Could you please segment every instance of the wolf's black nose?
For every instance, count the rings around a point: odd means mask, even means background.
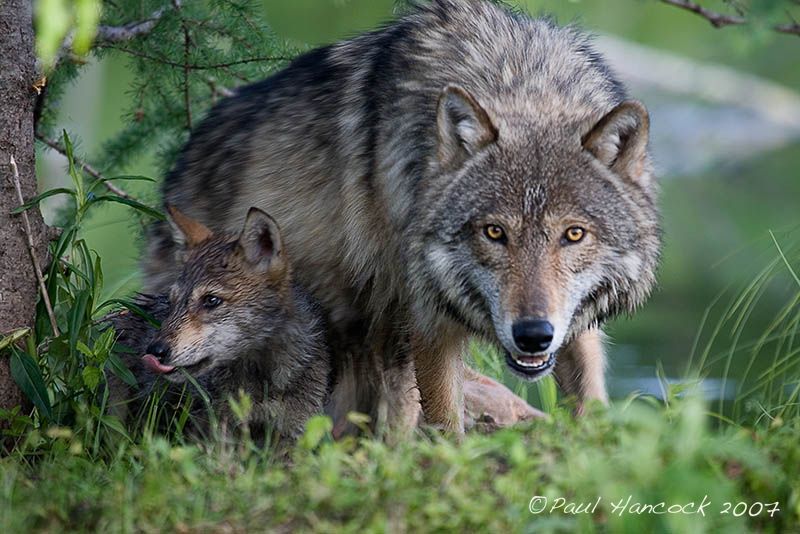
[[[156,357],[162,364],[169,354],[169,346],[165,342],[161,341],[155,341],[149,345],[147,349],[147,353],[151,354]]]
[[[522,319],[513,324],[512,329],[513,338],[515,343],[520,350],[527,353],[536,353],[541,352],[547,349],[552,341],[554,330],[553,326],[549,321],[538,319]]]

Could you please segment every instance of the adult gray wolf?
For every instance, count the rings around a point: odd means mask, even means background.
[[[298,278],[324,307],[334,354],[335,384],[331,407],[338,422],[348,410],[362,411],[402,428],[414,425],[420,399],[426,422],[457,432],[463,430],[463,351],[470,335],[501,346],[511,371],[532,381],[554,371],[561,386],[581,400],[606,398],[600,324],[619,313],[633,311],[650,294],[660,249],[657,189],[647,149],[649,120],[644,106],[631,99],[583,34],[573,27],[563,28],[478,0],[433,0],[376,31],[301,55],[282,71],[220,102],[193,134],[163,186],[165,199],[216,231],[239,227],[244,206],[258,205],[276,216],[296,261]],[[175,278],[174,244],[164,224],[152,231],[145,268],[149,290],[165,288]]]
[[[308,418],[322,412],[329,391],[330,355],[326,344],[324,324],[318,307],[302,288],[292,281],[290,266],[277,223],[263,211],[254,208],[249,210],[240,234],[215,233],[176,210],[171,210],[175,240],[180,243],[182,271],[167,291],[157,296],[141,296],[138,303],[162,324],[158,330],[140,316],[128,313],[111,321],[119,335],[118,344],[134,349],[123,358],[142,386],[135,392],[116,379],[112,385],[113,399],[119,413],[124,413],[128,400],[139,406],[160,377],[168,384],[164,406],[183,395],[188,373],[209,393],[212,408],[223,424],[237,424],[228,401],[242,390],[252,399],[252,408],[247,421],[251,434],[259,440],[268,432],[277,439],[293,439],[300,435]],[[195,404],[193,426],[202,434],[208,432],[206,407]]]

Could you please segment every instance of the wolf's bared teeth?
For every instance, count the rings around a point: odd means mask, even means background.
[[[514,357],[515,362],[523,367],[535,369],[543,367],[548,363],[549,357],[545,355],[546,356],[520,357]]]

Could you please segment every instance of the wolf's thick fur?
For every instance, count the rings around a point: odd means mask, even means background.
[[[209,393],[212,408],[222,422],[235,423],[228,399],[242,390],[254,401],[247,425],[256,438],[268,431],[284,439],[297,438],[309,416],[321,413],[328,393],[330,373],[330,356],[325,340],[324,324],[317,306],[300,286],[292,282],[290,270],[277,225],[263,211],[251,210],[240,235],[225,233],[217,235],[177,212],[173,214],[177,234],[186,245],[181,274],[162,296],[140,296],[139,304],[163,324],[158,331],[138,315],[130,314],[114,319],[113,324],[119,335],[119,343],[135,350],[124,358],[142,386],[137,393],[115,382],[114,400],[139,404],[161,375],[169,384],[166,397],[167,403],[183,391],[185,379],[182,370],[192,375]],[[205,431],[206,408],[197,403],[194,418],[201,431]]]
[[[405,426],[415,422],[418,392],[426,421],[458,432],[463,428],[463,350],[470,334],[501,345],[513,370],[531,380],[551,372],[557,354],[556,376],[565,389],[582,397],[605,399],[604,358],[597,325],[642,303],[653,285],[660,244],[655,184],[647,151],[648,117],[643,105],[630,100],[583,33],[475,0],[434,0],[379,30],[302,55],[280,73],[242,89],[216,106],[191,138],[165,184],[165,199],[217,231],[239,227],[244,207],[254,204],[270,211],[280,223],[298,266],[297,277],[322,304],[331,332],[336,378],[332,405],[337,418],[353,408]],[[169,234],[163,224],[152,232],[146,270],[149,290],[159,290],[173,281],[176,271]],[[550,346],[539,351],[521,346],[516,330],[536,322],[549,325]]]

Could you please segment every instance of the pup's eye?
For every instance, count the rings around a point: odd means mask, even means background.
[[[586,232],[584,228],[577,226],[572,226],[567,229],[564,235],[564,240],[568,243],[576,243],[581,241],[584,237]]]
[[[500,242],[506,242],[506,235],[505,231],[500,225],[490,224],[484,227],[484,233],[489,240]]]
[[[210,294],[204,296],[202,300],[202,304],[205,309],[212,309],[217,307],[222,304],[223,300],[219,297],[215,295]]]

